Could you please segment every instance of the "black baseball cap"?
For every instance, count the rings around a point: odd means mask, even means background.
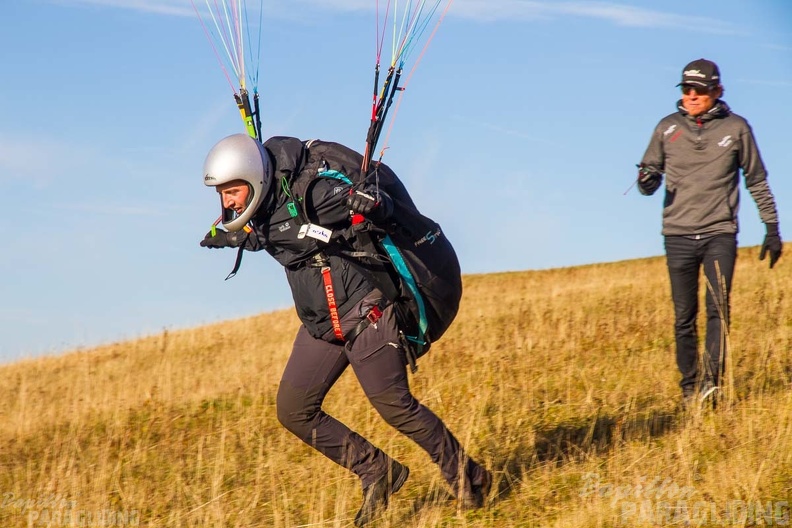
[[[682,81],[676,86],[691,85],[711,88],[720,85],[720,74],[718,66],[713,62],[702,58],[691,62],[683,68],[682,77]]]

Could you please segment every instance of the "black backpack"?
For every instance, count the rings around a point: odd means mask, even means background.
[[[420,213],[403,184],[392,170],[383,163],[372,162],[367,178],[369,183],[377,182],[380,188],[392,198],[394,207],[392,215],[386,223],[375,225],[369,221],[353,225],[347,238],[355,249],[354,257],[369,274],[375,284],[395,306],[403,328],[408,359],[413,372],[416,368],[415,360],[427,352],[432,344],[445,333],[457,314],[462,293],[461,271],[457,256],[449,240],[436,222]],[[301,170],[292,178],[291,189],[295,197],[303,196],[311,181],[319,176],[344,180],[357,187],[366,182],[361,172],[362,155],[340,143],[312,140],[304,143],[305,148]]]

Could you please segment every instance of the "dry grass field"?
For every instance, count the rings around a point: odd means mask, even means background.
[[[331,391],[325,408],[411,468],[411,476],[377,527],[462,527],[759,526],[788,524],[792,489],[792,300],[786,293],[792,280],[792,264],[783,258],[773,271],[757,259],[758,248],[740,249],[732,301],[731,356],[725,403],[716,411],[681,412],[673,347],[672,309],[663,257],[561,269],[466,276],[463,306],[453,328],[420,362],[412,383],[415,395],[442,417],[474,457],[482,459],[494,471],[495,485],[486,510],[459,511],[427,455],[386,425],[368,405],[350,370]],[[298,322],[292,311],[283,311],[0,367],[0,526],[305,527],[350,527],[362,496],[356,479],[292,437],[277,423],[273,400]]]

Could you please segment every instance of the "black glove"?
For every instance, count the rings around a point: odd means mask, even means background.
[[[649,169],[649,168],[642,165],[638,165],[639,170],[637,179],[639,192],[644,195],[648,196],[654,194],[661,185],[662,183],[662,175]]]
[[[772,269],[781,256],[783,247],[778,227],[778,223],[766,223],[766,235],[761,250],[759,258],[760,260],[764,260],[768,251],[770,255],[770,268]]]
[[[206,234],[204,238],[200,243],[201,247],[215,248],[238,247],[243,244],[247,235],[248,234],[243,231],[230,232],[218,229],[213,236],[211,231]]]
[[[392,211],[392,205],[389,199],[378,200],[372,195],[359,191],[355,191],[344,198],[344,205],[354,212],[362,215],[373,222],[380,222],[388,218]]]

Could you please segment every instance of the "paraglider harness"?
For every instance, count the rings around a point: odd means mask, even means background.
[[[376,224],[360,215],[353,215],[352,224],[342,235],[353,249],[347,255],[351,263],[368,276],[372,284],[383,293],[384,305],[377,306],[345,339],[352,340],[380,316],[385,306],[392,303],[403,332],[402,339],[412,371],[416,369],[415,360],[427,352],[433,342],[440,338],[450,325],[457,313],[462,292],[461,273],[457,257],[452,246],[438,224],[420,213],[400,180],[388,166],[374,161],[365,177],[361,169],[362,156],[346,146],[332,142],[313,140],[305,143],[306,161],[300,175],[292,186],[295,194],[302,195],[315,177],[336,178],[357,187],[373,183],[390,197],[393,204],[393,213],[388,220]]]
[[[366,178],[362,176],[360,154],[340,143],[313,140],[303,142],[303,152],[292,172],[282,183],[292,200],[286,205],[291,215],[301,224],[300,230],[306,236],[322,239],[321,228],[310,222],[304,199],[316,178],[329,178],[342,181],[356,189],[373,181],[393,201],[393,213],[388,220],[377,224],[355,213],[349,228],[333,231],[324,241],[328,250],[331,243],[343,237],[345,243],[340,245],[350,249],[332,249],[366,276],[374,287],[382,293],[382,299],[355,328],[344,334],[341,329],[327,255],[324,251],[317,252],[307,265],[321,269],[332,329],[337,340],[349,347],[366,328],[379,320],[386,307],[392,305],[401,329],[400,339],[412,371],[417,369],[416,360],[427,352],[433,342],[440,338],[450,325],[457,313],[462,291],[461,272],[455,251],[439,225],[419,212],[401,181],[386,164],[373,162]],[[281,152],[279,147],[294,138],[272,137],[264,144],[271,153]],[[231,278],[239,268],[244,249],[240,248]]]

